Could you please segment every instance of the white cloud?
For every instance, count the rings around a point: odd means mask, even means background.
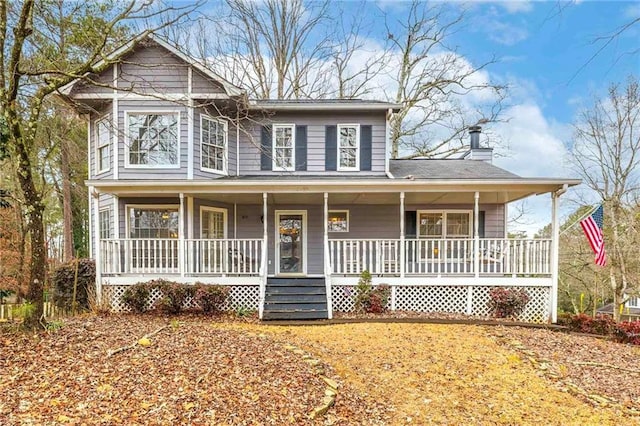
[[[528,38],[529,34],[524,25],[519,24],[517,25],[495,19],[489,19],[484,25],[486,26],[485,30],[489,39],[503,45],[510,46],[514,45]]]
[[[504,0],[498,3],[509,13],[513,14],[518,13],[525,13],[529,12],[533,10],[533,5],[531,1],[527,0]]]

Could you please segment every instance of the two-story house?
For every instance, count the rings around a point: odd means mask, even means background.
[[[389,120],[400,106],[392,103],[357,100],[248,100],[243,89],[231,84],[156,36],[135,39],[108,58],[114,62],[106,72],[74,81],[60,91],[88,117],[89,189],[92,254],[97,261],[97,295],[108,299],[115,311],[126,309],[119,299],[127,285],[160,277],[187,283],[199,282],[231,286],[230,305],[258,309],[261,318],[331,318],[334,311],[353,310],[353,289],[364,269],[370,271],[374,282],[391,285],[390,309],[486,314],[489,289],[494,286],[526,287],[531,297],[523,317],[532,321],[556,320],[557,286],[558,196],[578,180],[521,177],[492,165],[492,150],[479,147],[480,128],[470,128],[471,149],[459,159],[390,160]],[[552,195],[553,239],[509,239],[506,230],[508,202],[545,193]]]

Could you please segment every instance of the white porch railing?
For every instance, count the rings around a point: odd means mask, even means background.
[[[475,240],[471,238],[464,239],[409,239],[404,241],[404,265],[401,265],[400,254],[402,249],[400,240],[376,239],[329,240],[329,262],[333,275],[358,275],[367,270],[375,275],[400,275],[403,271],[405,276],[418,275],[474,275]],[[542,276],[551,274],[551,239],[480,239],[478,250],[478,275],[502,275],[523,276],[538,275]]]
[[[373,239],[360,239],[356,240],[350,239],[341,239],[339,240],[329,240],[329,253],[330,264],[333,266],[332,273],[336,274],[357,275],[361,274],[364,270],[368,270],[372,274],[400,274],[400,239],[385,239],[381,240]]]
[[[100,241],[101,274],[108,275],[127,273],[142,274],[177,274],[183,272],[188,275],[259,275],[264,244],[262,239],[184,240],[184,250],[179,250],[181,241],[177,239],[110,239]],[[184,253],[184,271],[180,271],[180,252]]]

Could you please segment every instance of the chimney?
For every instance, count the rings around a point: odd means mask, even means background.
[[[480,148],[480,139],[479,141],[481,130],[482,130],[481,126],[475,125],[469,127],[470,143],[470,149],[476,149]]]
[[[493,148],[480,148],[480,134],[482,129],[480,125],[475,125],[469,127],[468,131],[470,136],[470,149],[464,154],[462,158],[466,159],[475,160],[480,160],[492,163],[492,156]]]

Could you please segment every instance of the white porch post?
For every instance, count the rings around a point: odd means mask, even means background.
[[[400,272],[400,277],[402,280],[405,276],[406,254],[405,239],[406,235],[405,216],[405,193],[403,190],[400,194],[400,208],[399,212],[400,216]],[[396,300],[397,286],[391,286],[391,310],[396,310]]]
[[[552,281],[551,296],[551,322],[556,324],[557,320],[558,292],[559,260],[559,230],[558,207],[558,201],[560,194],[553,192],[551,193],[552,203],[552,229],[551,264],[552,269],[551,274]]]
[[[332,319],[332,310],[331,287],[331,281],[330,276],[331,272],[330,255],[329,247],[328,230],[328,194],[326,191],[324,194],[323,222],[324,238],[324,260],[326,287],[327,307],[328,319]]]
[[[479,193],[477,190],[474,195],[474,273],[476,278],[480,277],[479,276],[479,268],[480,264],[479,253],[480,249],[479,230]]]
[[[266,285],[268,273],[268,216],[267,193],[263,191],[263,244],[261,260],[261,283],[259,291],[259,305],[258,309],[259,313],[259,318],[263,319],[264,304],[266,289]]]
[[[181,278],[185,276],[185,240],[184,236],[185,220],[184,195],[184,193],[180,193],[179,196],[180,201],[179,212],[179,226],[178,235],[179,239],[178,254],[178,266]]]
[[[96,295],[97,303],[100,305],[102,301],[102,288],[101,271],[102,267],[101,260],[100,234],[99,213],[99,196],[95,191],[94,187],[90,185],[89,192],[91,194],[92,208],[90,205],[90,210],[94,216],[93,225],[93,236],[95,247],[94,255],[95,254],[96,288]]]

